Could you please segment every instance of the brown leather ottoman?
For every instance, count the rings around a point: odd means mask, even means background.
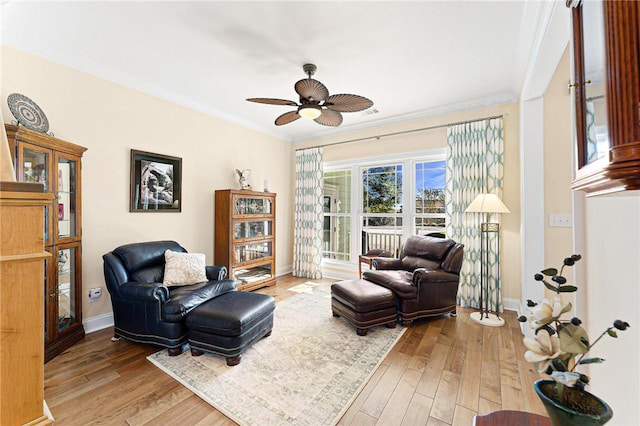
[[[358,335],[365,336],[369,328],[385,324],[389,328],[395,328],[397,320],[397,307],[395,295],[388,289],[362,279],[335,282],[331,287],[331,304],[334,317],[342,317],[356,327]]]

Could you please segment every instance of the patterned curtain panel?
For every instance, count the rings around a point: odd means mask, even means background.
[[[315,279],[322,278],[321,264],[322,254],[323,206],[323,152],[321,147],[296,151],[296,177],[295,200],[294,229],[293,276]]]
[[[587,163],[590,163],[598,158],[597,145],[597,141],[595,129],[595,122],[594,103],[591,101],[586,101],[586,112],[585,116],[586,122],[587,150]]]
[[[485,220],[482,213],[465,213],[464,211],[479,193],[493,193],[502,199],[503,178],[504,142],[503,119],[498,118],[450,126],[447,132],[447,157],[445,207],[447,218],[447,236],[465,245],[463,266],[460,277],[460,284],[457,301],[460,306],[479,308],[479,303],[481,276],[481,249],[480,226]],[[501,294],[496,288],[497,273],[493,272],[497,259],[495,233],[489,234],[489,310],[502,312]],[[499,223],[499,214],[493,214],[489,221]],[[496,298],[499,302],[496,307]]]

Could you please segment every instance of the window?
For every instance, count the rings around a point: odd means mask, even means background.
[[[323,258],[349,261],[350,257],[351,215],[351,170],[338,170],[324,173],[324,195],[323,208],[324,214],[323,237]]]
[[[373,248],[388,250],[396,255],[401,240],[403,219],[403,165],[399,164],[368,167],[362,169],[362,226],[361,233],[362,237],[361,248],[362,255]]]
[[[428,152],[412,153],[351,161],[325,164],[324,183],[324,216],[323,259],[349,262],[357,260],[357,256],[375,248],[387,250],[397,255],[405,238],[409,235],[423,235],[434,232],[444,232],[446,222],[444,202],[446,162],[444,148]]]
[[[435,232],[442,232],[445,228],[445,183],[446,161],[431,161],[427,162],[415,162],[415,201],[414,218],[413,222],[415,226],[413,233],[417,235],[424,235]]]

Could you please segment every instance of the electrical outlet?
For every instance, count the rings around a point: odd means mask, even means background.
[[[573,228],[573,218],[571,214],[549,214],[548,227],[558,227]]]
[[[100,297],[102,293],[102,289],[99,287],[95,288],[91,288],[89,291],[89,302],[93,302],[97,301]]]

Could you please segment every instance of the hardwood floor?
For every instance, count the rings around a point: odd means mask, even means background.
[[[406,332],[375,373],[340,421],[339,425],[471,425],[473,416],[501,409],[518,410],[546,414],[531,385],[539,376],[523,356],[525,349],[514,312],[505,312],[506,325],[498,328],[482,326],[469,319],[470,309],[458,308],[458,317],[446,316],[415,322]],[[113,330],[109,328],[88,335],[80,342],[45,365],[45,399],[58,425],[236,425],[232,421],[147,361],[145,357],[157,351],[158,347],[125,341],[111,342]],[[307,280],[289,276],[278,278],[276,286],[260,290],[280,300],[295,294],[287,289]],[[336,280],[315,280],[329,285]]]

